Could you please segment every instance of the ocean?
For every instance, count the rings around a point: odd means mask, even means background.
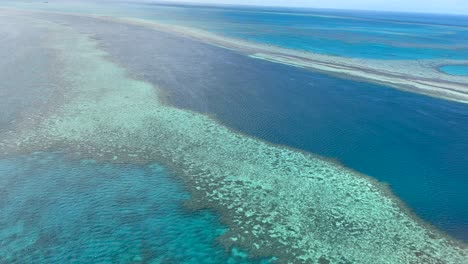
[[[189,12],[183,7],[164,7],[150,5],[149,9],[142,6],[144,17],[157,20],[165,20],[169,23],[175,23],[189,26],[193,26],[226,36],[293,49],[343,57],[388,60],[447,59],[466,60],[468,57],[467,32],[468,18],[463,16],[435,16],[416,14],[405,14],[363,11],[350,11],[295,9],[234,8],[224,7],[213,8],[207,7],[194,9]]]
[[[145,2],[121,1],[111,1],[103,5],[93,1],[80,1],[73,3],[66,3],[55,1],[46,4],[39,2],[20,3],[20,7],[36,8],[46,10],[53,10],[77,13],[86,13],[139,18],[202,29],[225,36],[298,50],[352,58],[387,60],[447,59],[460,60],[468,59],[468,45],[465,41],[468,37],[468,16],[433,14],[335,10],[319,9],[258,7],[215,5],[215,6],[172,4],[157,4]],[[17,1],[13,5],[19,5]]]
[[[146,166],[106,164],[87,159],[71,161],[63,158],[64,153],[35,153],[27,155],[20,155],[0,160],[2,192],[0,219],[2,226],[0,233],[1,248],[0,254],[2,262],[8,259],[8,263],[143,263],[148,260],[157,263],[267,263],[267,261],[247,259],[248,255],[240,250],[233,248],[228,252],[214,241],[227,230],[214,213],[207,210],[192,212],[184,208],[183,203],[190,197],[182,184],[169,175],[164,169],[156,164],[151,164]]]
[[[162,87],[170,103],[176,106],[207,114],[239,132],[274,143],[300,149],[327,157],[385,183],[422,218],[460,239],[468,239],[468,210],[463,201],[468,198],[465,191],[468,187],[467,174],[468,154],[468,105],[409,93],[383,86],[333,77],[296,68],[257,60],[223,49],[188,40],[183,41],[168,34],[151,34],[151,30],[121,25],[119,32],[114,32],[112,23],[95,22],[80,18],[68,20],[86,32],[92,29],[100,32],[94,36],[102,40],[102,46],[119,64],[126,65],[133,75]]]
[[[468,105],[398,90],[390,87],[353,80],[255,59],[236,52],[140,27],[120,24],[117,31],[114,23],[59,15],[46,15],[50,21],[65,23],[81,33],[92,34],[111,61],[126,68],[133,78],[146,81],[161,89],[167,104],[211,117],[237,133],[281,146],[320,155],[387,185],[417,216],[457,239],[468,241],[468,195]],[[20,264],[26,255],[54,262],[68,260],[82,263],[94,260],[126,263],[157,259],[161,263],[244,263],[269,261],[248,259],[248,254],[236,248],[224,249],[215,240],[228,230],[211,210],[191,211],[182,205],[191,196],[178,178],[160,164],[142,165],[132,164],[118,165],[85,159],[70,161],[55,152],[42,152],[2,157],[0,164],[3,202],[0,223],[10,227],[0,232],[7,249],[13,248]],[[463,40],[468,37],[468,18],[453,16],[319,10],[171,6],[122,3],[110,13],[190,26],[226,36],[288,48],[351,58],[381,60],[467,60],[468,46]],[[47,106],[47,99],[29,95],[28,91],[6,89],[8,97],[2,97],[9,105],[0,117],[3,130],[14,127],[14,119],[29,114],[30,108],[20,109],[22,105]],[[46,89],[47,77],[33,70],[40,82],[41,96],[52,98],[51,88]],[[4,72],[11,85],[23,80],[23,87],[33,87],[26,80]],[[36,62],[43,62],[52,55],[39,53]]]

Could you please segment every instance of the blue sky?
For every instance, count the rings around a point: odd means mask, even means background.
[[[310,7],[317,8],[355,9],[368,10],[400,11],[413,12],[446,13],[468,14],[468,0],[167,0],[164,2],[183,2],[200,3],[223,4],[259,5],[276,6]]]

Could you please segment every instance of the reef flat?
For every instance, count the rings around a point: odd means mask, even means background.
[[[176,25],[160,23],[156,21],[133,18],[100,16],[90,15],[95,18],[116,22],[142,26],[198,40],[210,44],[242,52],[254,58],[285,64],[321,72],[388,85],[395,88],[459,102],[468,103],[468,77],[464,76],[449,75],[437,70],[442,65],[454,65],[466,62],[457,60],[393,60],[359,59],[319,54],[311,52],[305,52],[231,38],[214,34],[203,30]]]
[[[233,247],[231,251],[227,251],[219,244],[214,242],[225,230],[214,213],[207,210],[190,211],[183,207],[183,203],[189,196],[182,184],[156,164],[143,165],[125,164],[115,164],[87,159],[72,160],[67,158],[66,153],[49,153],[39,152],[0,159],[0,190],[1,194],[0,211],[0,263],[5,264],[44,263],[174,263],[197,264],[201,263],[214,264],[223,263],[266,264],[270,262],[247,259],[248,255]]]
[[[67,15],[84,16],[120,23],[142,26],[161,31],[198,40],[209,44],[238,51],[254,58],[290,65],[324,73],[386,85],[403,90],[459,102],[468,103],[468,77],[461,75],[451,75],[439,70],[442,65],[455,65],[468,63],[464,60],[440,59],[398,60],[389,60],[352,58],[322,54],[306,51],[294,50],[266,44],[253,42],[224,36],[196,28],[165,23],[152,19],[143,19],[132,17],[126,17],[123,13],[110,16],[84,13],[75,13],[69,10]],[[35,10],[38,12],[64,14],[59,11],[43,11]]]
[[[418,216],[454,237],[468,241],[468,209],[457,202],[465,199],[468,182],[464,182],[468,160],[465,149],[468,149],[468,134],[461,131],[468,131],[468,105],[403,91],[381,85],[331,76],[326,74],[252,58],[241,53],[144,27],[119,23],[117,31],[115,23],[86,17],[46,14],[43,18],[60,23],[65,23],[79,32],[92,35],[99,43],[99,48],[104,51],[113,62],[124,67],[132,77],[153,84],[163,92],[165,102],[174,106],[214,117],[217,121],[238,132],[275,144],[284,145],[338,160],[345,166],[370,176],[391,186],[393,192],[411,208]]]
[[[87,35],[80,34],[68,26],[15,14],[10,19],[28,19],[34,27],[47,28],[50,32],[41,43],[56,54],[61,67],[54,78],[60,81],[63,100],[57,102],[33,123],[19,124],[16,129],[2,136],[0,142],[1,155],[47,150],[67,149],[74,152],[77,157],[92,157],[98,160],[120,163],[146,163],[158,161],[177,171],[193,194],[190,205],[196,208],[213,208],[219,213],[230,229],[220,240],[227,247],[235,245],[247,248],[257,256],[276,256],[279,263],[354,263],[467,263],[468,252],[465,246],[424,224],[414,216],[380,184],[363,175],[316,156],[287,148],[273,145],[235,133],[207,116],[165,105],[161,102],[158,88],[130,77],[125,69],[109,61],[106,53],[97,48],[98,42]]]

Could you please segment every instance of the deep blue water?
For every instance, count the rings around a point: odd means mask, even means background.
[[[432,14],[417,14],[385,12],[284,8],[217,6],[169,5],[132,1],[111,1],[104,3],[93,0],[77,3],[52,0],[46,4],[41,1],[23,3],[21,6],[43,9],[141,18],[203,29],[221,35],[287,48],[352,58],[382,59],[386,60],[393,59],[411,60],[416,59],[443,59],[468,60],[468,16]],[[17,1],[6,1],[8,5],[19,6]]]
[[[223,81],[229,84],[221,88],[215,84],[207,86],[191,83],[190,88],[195,90],[190,97],[184,96],[177,90],[172,90],[171,102],[179,106],[210,113],[227,125],[247,134],[275,143],[290,146],[335,159],[346,166],[373,177],[390,185],[391,189],[421,217],[458,238],[468,240],[468,171],[468,106],[396,90],[386,87],[340,79],[289,68],[285,66],[247,61],[242,62],[241,70],[231,69],[233,76],[243,76],[242,81],[223,77]]]
[[[62,154],[44,153],[9,157],[0,160],[0,263],[177,263],[267,263],[260,261],[248,260],[246,254],[234,248],[229,252],[216,243],[216,238],[227,229],[220,224],[217,217],[209,211],[192,212],[185,209],[182,204],[189,196],[181,184],[165,170],[156,164],[145,166],[98,163],[92,160],[67,160]]]
[[[69,25],[81,31],[94,34],[113,60],[128,68],[132,75],[153,83],[162,88],[171,104],[211,115],[224,124],[242,133],[275,143],[297,148],[335,159],[345,165],[389,184],[393,191],[422,218],[455,237],[468,241],[468,106],[400,91],[382,86],[348,80],[249,58],[234,52],[138,27],[121,25],[117,31],[114,24],[70,17]],[[179,182],[158,165],[147,166],[106,164],[89,161],[70,161],[58,154],[38,153],[33,155],[11,157],[0,160],[0,254],[17,256],[17,263],[31,262],[32,258],[46,262],[136,261],[160,257],[163,263],[224,263],[230,260],[234,263],[245,263],[245,253],[227,252],[216,243],[216,237],[225,230],[210,211],[188,212],[181,204],[190,197]],[[268,13],[222,8],[204,8],[187,11],[187,7],[131,6],[128,12],[137,16],[197,26],[218,33],[291,47],[344,56],[387,59],[436,58],[467,59],[466,47],[458,47],[466,41],[467,25],[465,17],[440,16],[434,26],[434,16],[390,14],[357,13],[308,10],[308,15],[299,15],[297,10],[285,10],[294,14],[278,14],[278,9]],[[0,104],[0,109],[14,109],[9,112],[0,111],[1,126],[10,126],[14,119],[47,103],[47,99],[31,93],[32,89],[44,97],[51,97],[51,88],[44,84],[34,88],[25,78],[24,90],[9,86],[4,89],[8,104]],[[12,72],[8,84],[15,84],[18,73]],[[39,55],[37,69],[51,66],[41,64],[44,60]],[[340,19],[320,16],[334,14]]]
[[[468,59],[468,16],[417,14],[406,14],[387,12],[298,9],[231,7],[225,6],[215,7],[201,6],[197,7],[180,5],[140,4],[130,3],[124,4],[119,8],[125,8],[125,15],[157,20],[204,29],[221,35],[288,48],[346,57],[376,59],[447,59],[464,60]]]
[[[121,25],[116,33],[113,24],[75,18],[67,20],[85,33],[92,31],[113,60],[127,67],[132,75],[155,84],[166,92],[169,103],[213,116],[223,123],[243,133],[275,143],[290,146],[335,159],[347,166],[389,184],[393,191],[421,217],[458,238],[468,241],[468,160],[468,105],[401,91],[388,87],[334,77],[287,66],[249,58],[235,52],[139,27]]]

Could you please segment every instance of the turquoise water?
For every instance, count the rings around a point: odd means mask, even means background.
[[[0,263],[214,263],[267,263],[267,261],[248,260],[246,254],[235,248],[227,251],[216,243],[216,238],[225,232],[226,228],[220,224],[217,217],[209,211],[189,211],[182,206],[189,196],[180,183],[163,168],[155,164],[144,166],[121,164],[98,163],[92,160],[71,160],[64,158],[63,153],[34,153],[36,154],[16,156],[0,159],[0,252]]]
[[[438,68],[443,72],[451,75],[468,76],[468,65],[448,65]]]
[[[219,49],[193,41],[153,32],[140,27],[121,26],[115,31],[115,24],[70,19],[65,22],[78,30],[93,34],[113,60],[126,67],[132,75],[155,84],[167,93],[168,102],[178,107],[206,113],[237,131],[271,142],[301,149],[335,159],[345,165],[389,184],[393,191],[422,218],[457,238],[468,240],[467,180],[468,108],[464,105],[399,91],[386,87],[338,78],[247,58],[234,52]],[[79,262],[194,263],[247,263],[246,254],[235,249],[225,250],[216,243],[216,238],[226,230],[211,211],[189,211],[182,205],[189,197],[182,184],[159,165],[144,166],[101,163],[90,160],[70,160],[59,154],[37,153],[29,155],[4,158],[0,160],[0,225],[0,263],[4,257],[15,264],[38,261],[45,263]],[[285,9],[286,14],[279,14],[278,10],[270,10],[265,14],[258,10],[203,8],[188,11],[187,7],[129,5],[128,13],[135,16],[193,25],[218,33],[282,46],[352,57],[389,59],[436,58],[466,58],[465,48],[459,45],[466,36],[465,18],[454,22],[451,17],[440,17],[438,25],[428,25],[429,16],[387,14],[380,19],[371,13],[335,13],[340,19],[323,17],[324,12],[310,11],[306,14]],[[9,89],[11,98],[21,98],[21,104],[30,105],[38,96],[28,95],[30,89]],[[17,116],[15,109],[23,108],[12,100],[0,106],[14,113],[3,112],[6,125]],[[393,20],[397,19],[411,21],[410,27]],[[39,90],[47,97],[52,91]]]
[[[219,34],[231,37],[293,49],[302,50],[331,55],[355,58],[380,59],[450,59],[461,60],[468,59],[468,17],[415,14],[407,14],[376,12],[319,10],[301,9],[213,7],[198,7],[128,4],[126,13],[134,16],[201,28]]]
[[[441,229],[460,239],[468,240],[468,207],[466,207],[468,183],[467,179],[468,163],[468,105],[456,103],[401,91],[387,87],[333,77],[296,68],[252,59],[236,53],[190,40],[182,41],[177,37],[139,27],[120,25],[119,32],[115,32],[113,24],[85,19],[74,18],[67,21],[87,33],[93,32],[101,41],[101,46],[118,63],[126,66],[133,76],[150,82],[164,89],[170,103],[182,108],[186,108],[210,115],[240,132],[275,143],[294,147],[335,159],[343,164],[389,184],[393,191],[421,217]]]
[[[62,2],[51,0],[46,4],[41,1],[25,3],[21,6],[31,7],[48,10],[55,10],[141,18],[203,29],[218,34],[266,44],[270,44],[282,47],[351,58],[412,60],[413,59],[443,59],[464,60],[468,59],[468,16],[419,14],[408,14],[384,12],[273,8],[220,6],[167,5],[148,3],[139,3],[127,1],[116,1],[103,5],[95,1],[85,1],[85,3]],[[12,4],[17,6],[18,2]]]

